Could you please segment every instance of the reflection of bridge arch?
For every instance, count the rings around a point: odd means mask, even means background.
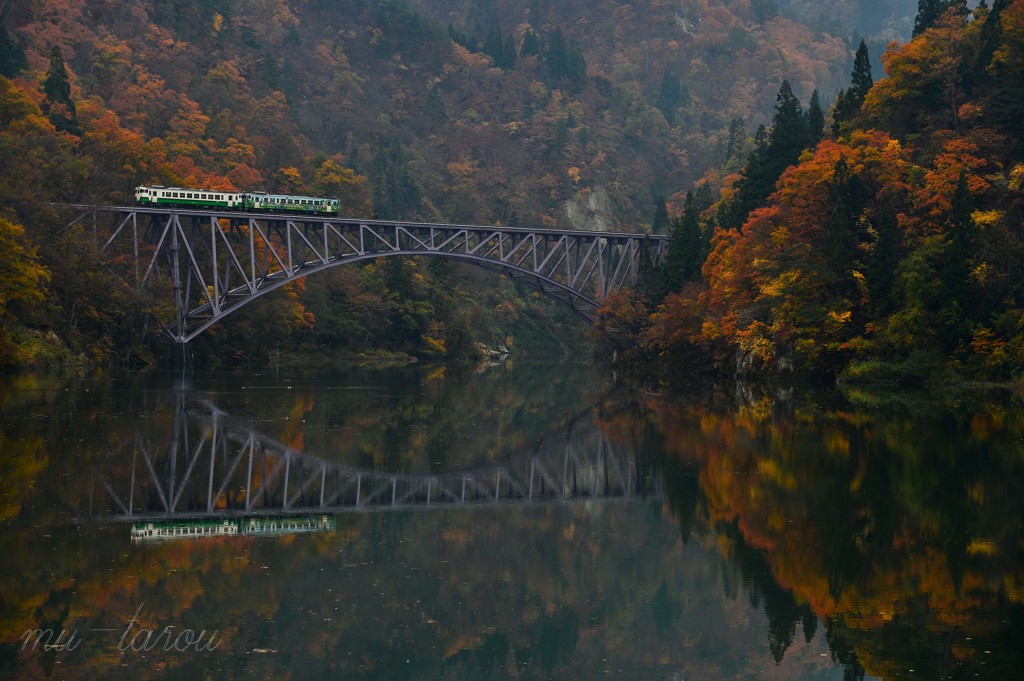
[[[297,514],[477,504],[512,504],[660,496],[660,481],[645,477],[638,469],[633,454],[613,445],[590,418],[575,418],[566,428],[549,434],[529,451],[516,454],[499,463],[489,464],[465,471],[420,475],[367,470],[332,462],[313,454],[300,452],[241,423],[209,404],[186,408],[182,403],[175,414],[173,435],[167,445],[158,448],[139,440],[130,459],[104,478],[103,486],[109,501],[108,511],[100,513],[110,519],[139,521],[161,519]]]
[[[140,288],[160,279],[166,281],[174,298],[176,318],[167,331],[178,341],[185,343],[219,320],[269,291],[318,271],[351,262],[389,256],[437,256],[462,260],[528,284],[592,322],[597,308],[605,296],[635,282],[645,248],[652,262],[660,260],[666,247],[666,238],[631,234],[377,221],[352,219],[131,207],[77,206],[82,212],[69,224],[91,225],[119,273]]]

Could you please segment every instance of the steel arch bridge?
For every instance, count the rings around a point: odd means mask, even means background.
[[[72,508],[76,521],[152,521],[298,515],[376,510],[423,509],[480,505],[497,506],[642,498],[664,498],[661,476],[644,470],[628,446],[614,444],[599,428],[588,409],[526,449],[501,460],[466,470],[432,474],[412,474],[357,468],[292,448],[256,430],[251,423],[232,417],[208,402],[180,399],[176,406],[172,432],[152,439],[140,435],[120,456],[108,457],[104,470],[91,472],[94,489],[89,495],[89,508]]]
[[[654,264],[664,258],[668,237],[618,233],[382,221],[316,216],[159,208],[77,205],[67,228],[79,225],[92,231],[98,248],[107,255],[113,270],[138,290],[163,288],[173,299],[175,320],[164,328],[175,341],[187,343],[215,323],[264,294],[318,271],[352,262],[390,256],[438,256],[464,261],[523,282],[568,307],[591,324],[604,297],[636,282],[644,255]]]

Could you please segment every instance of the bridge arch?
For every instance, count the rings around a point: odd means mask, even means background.
[[[94,233],[120,275],[140,289],[162,282],[173,298],[176,320],[164,328],[175,341],[186,343],[225,317],[271,291],[325,269],[375,258],[425,256],[442,257],[470,263],[524,283],[562,304],[590,323],[606,295],[635,283],[644,251],[653,263],[664,257],[668,237],[567,230],[539,230],[509,227],[398,222],[257,213],[228,213],[212,211],[133,207],[77,206],[79,213],[68,225],[91,223]]]
[[[438,473],[402,473],[352,467],[309,452],[299,451],[259,431],[251,422],[233,417],[212,404],[180,394],[169,433],[157,433],[155,437],[137,439],[124,451],[115,454],[99,472],[102,486],[95,504],[74,513],[81,521],[90,517],[131,522],[269,515],[282,515],[451,506],[550,503],[664,496],[660,477],[645,475],[633,448],[615,443],[599,428],[592,409],[585,410],[535,443],[504,458],[467,469]]]

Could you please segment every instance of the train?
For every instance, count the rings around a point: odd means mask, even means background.
[[[188,519],[173,521],[135,523],[131,530],[131,540],[136,543],[141,542],[156,542],[181,539],[196,539],[225,536],[249,536],[253,535],[278,536],[291,534],[334,531],[336,522],[332,516],[317,516],[277,517],[273,516],[214,519]]]
[[[267,193],[259,191],[236,192],[155,185],[142,185],[135,188],[135,199],[137,204],[147,206],[165,206],[207,208],[230,210],[312,214],[319,215],[338,216],[340,209],[340,201],[335,198]]]

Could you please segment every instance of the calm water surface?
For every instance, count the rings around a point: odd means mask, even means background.
[[[989,395],[891,399],[868,394],[710,386],[674,395],[617,386],[610,374],[583,366],[518,363],[481,369],[399,369],[313,378],[284,375],[107,375],[6,378],[0,389],[0,678],[707,679],[1010,679],[1024,669],[1024,497],[1024,410],[1013,396]]]

